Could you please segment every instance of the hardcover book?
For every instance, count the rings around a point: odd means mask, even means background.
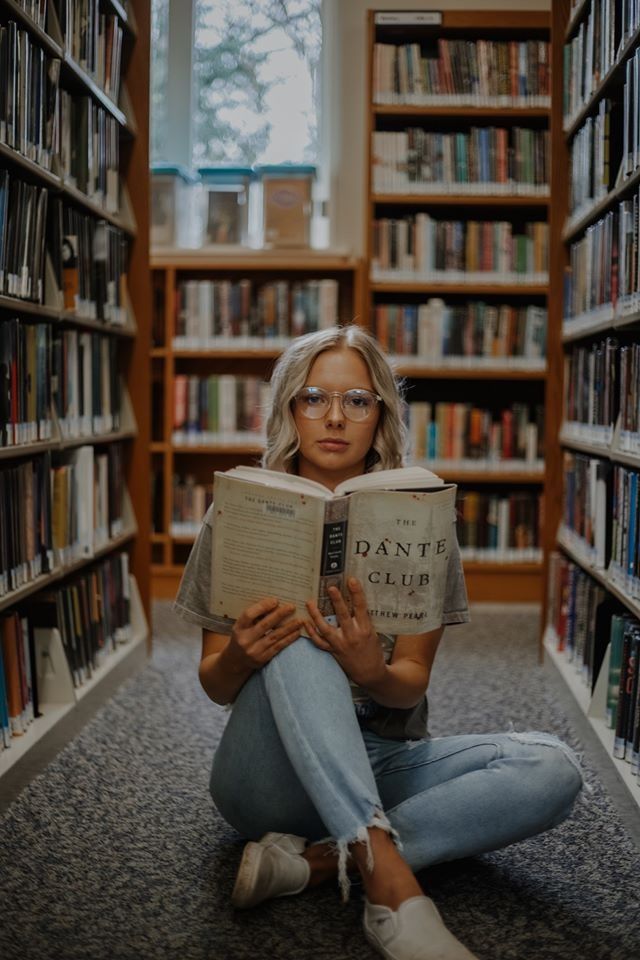
[[[420,466],[374,472],[342,482],[332,491],[313,480],[253,467],[238,467],[214,474],[214,528],[211,612],[232,623],[248,605],[267,595],[295,604],[298,615],[309,616],[304,602],[315,597],[324,616],[334,613],[327,588],[334,584],[347,596],[346,580],[353,575],[362,583],[374,629],[399,635],[425,632],[441,626],[448,561],[455,544],[455,485],[446,483]]]

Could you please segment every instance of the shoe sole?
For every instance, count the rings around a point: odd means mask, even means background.
[[[253,901],[252,896],[264,849],[258,842],[250,842],[245,845],[231,897],[231,904],[238,909],[245,909],[255,905],[260,901]]]

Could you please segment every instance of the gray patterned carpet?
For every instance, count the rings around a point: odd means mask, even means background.
[[[356,892],[343,908],[334,889],[325,888],[235,915],[228,899],[241,846],[236,835],[213,812],[206,789],[210,756],[225,715],[208,701],[197,684],[198,637],[171,614],[168,603],[155,608],[155,653],[147,667],[130,680],[15,802],[0,822],[0,956],[5,960],[273,960],[374,960],[360,930],[360,902]],[[585,771],[595,791],[568,822],[548,834],[496,853],[425,871],[425,880],[451,928],[484,960],[632,960],[640,955],[640,859],[588,756]],[[450,628],[439,654],[431,701],[433,734],[503,729],[507,727],[551,729],[581,751],[582,745],[536,662],[536,621],[529,615],[476,613],[471,625]]]

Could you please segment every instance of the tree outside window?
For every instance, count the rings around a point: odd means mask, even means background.
[[[291,162],[318,163],[318,109],[319,69],[322,35],[319,0],[196,0],[193,59],[192,167],[225,162],[245,164]],[[153,0],[152,37],[152,159],[172,160],[167,134],[169,119],[164,114],[167,68],[168,0]]]

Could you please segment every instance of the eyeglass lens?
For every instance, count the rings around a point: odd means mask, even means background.
[[[367,419],[373,412],[377,404],[377,396],[365,390],[355,389],[349,390],[343,393],[335,392],[330,393],[319,388],[305,388],[297,395],[296,402],[304,416],[311,419],[320,419],[328,413],[333,396],[339,397],[342,410],[347,418],[355,421]]]

